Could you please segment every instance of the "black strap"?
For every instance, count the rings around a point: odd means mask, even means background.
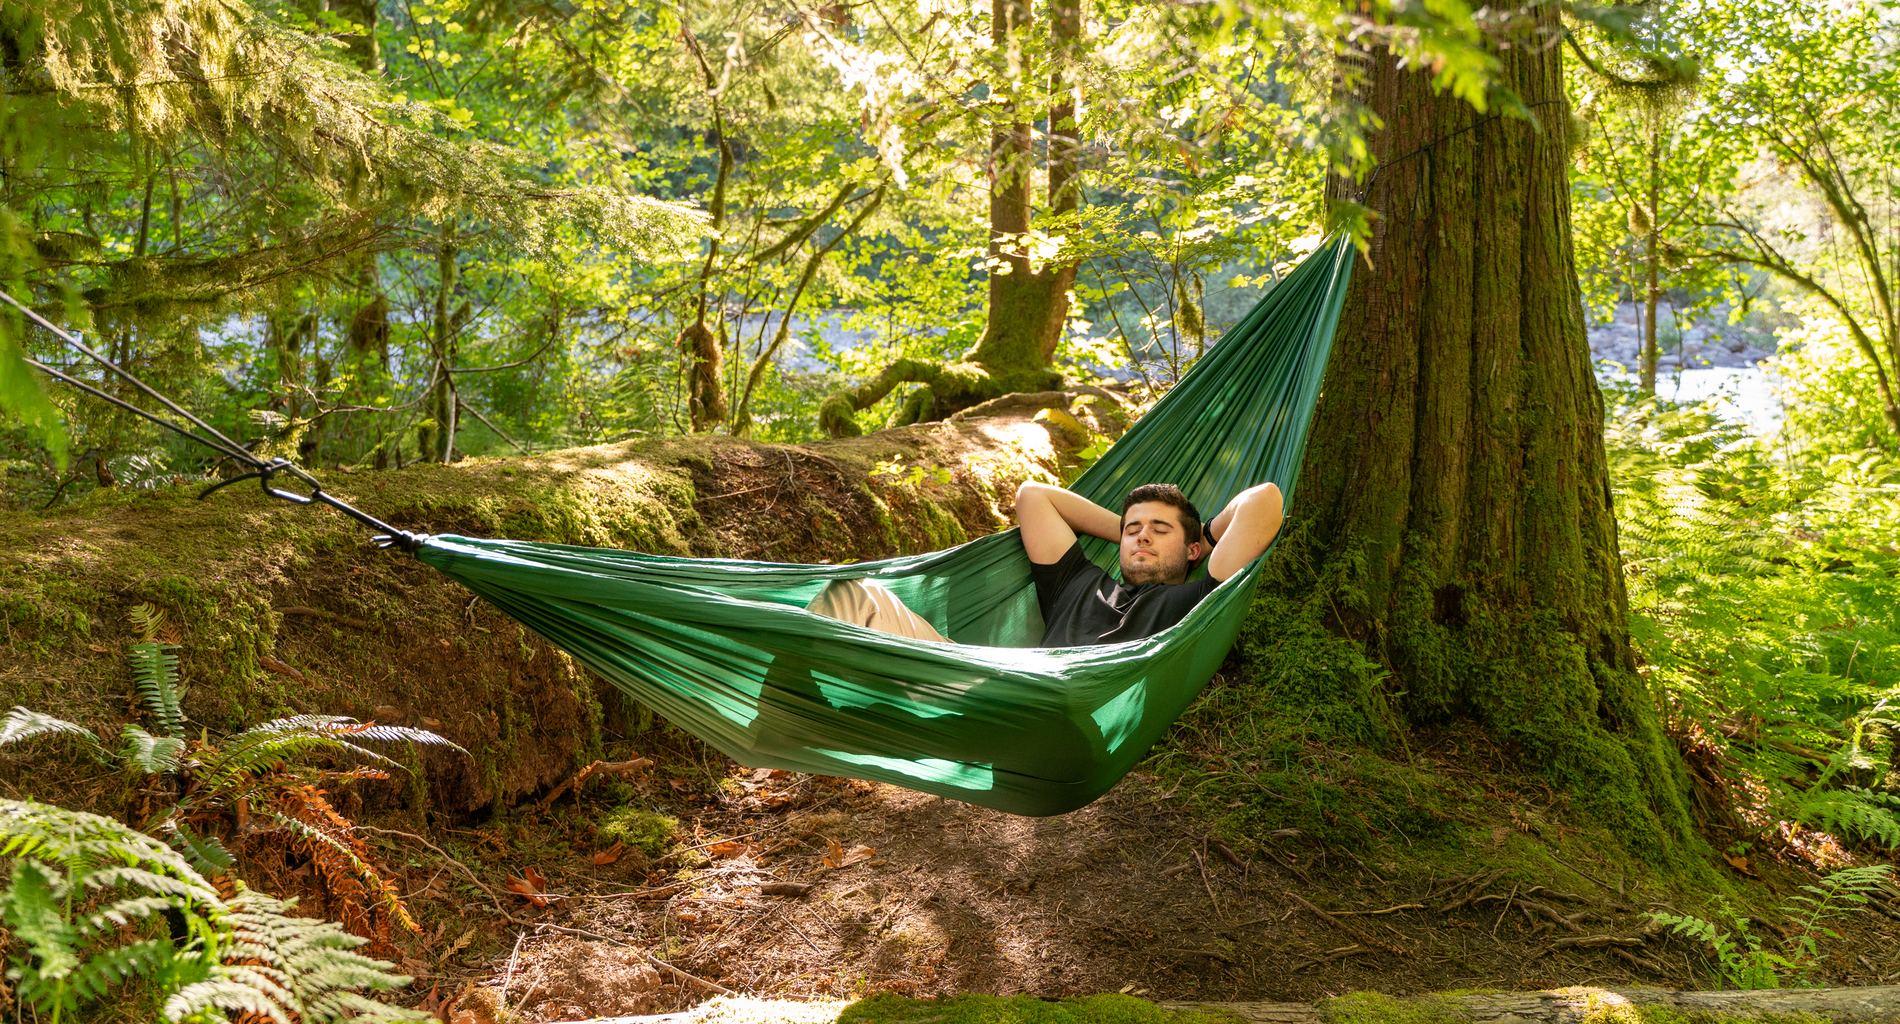
[[[412,553],[429,537],[398,529],[325,492],[319,480],[286,459],[265,459],[244,447],[61,328],[54,325],[1,289],[0,300],[20,311],[27,318],[144,393],[182,420],[182,424],[123,400],[51,366],[27,357],[24,362],[48,376],[209,448],[250,468],[249,472],[209,486],[198,495],[200,501],[230,484],[257,478],[265,494],[298,505],[321,504],[331,507],[379,533],[373,538],[379,547],[397,547]],[[307,496],[271,485],[279,474],[294,477],[310,487]]]

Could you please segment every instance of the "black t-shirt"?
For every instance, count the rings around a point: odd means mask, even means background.
[[[1031,564],[1031,570],[1046,628],[1041,646],[1053,648],[1133,641],[1148,637],[1177,623],[1220,583],[1207,577],[1176,585],[1160,583],[1133,585],[1119,583],[1085,556],[1079,540],[1054,565]]]

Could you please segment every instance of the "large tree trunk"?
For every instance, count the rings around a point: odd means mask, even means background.
[[[1370,142],[1382,166],[1364,200],[1375,212],[1369,254],[1352,281],[1300,480],[1294,521],[1269,573],[1289,601],[1304,601],[1316,620],[1358,642],[1391,673],[1394,705],[1408,725],[1470,720],[1564,786],[1638,846],[1673,849],[1688,833],[1683,774],[1634,665],[1602,434],[1603,402],[1592,375],[1572,251],[1560,49],[1517,44],[1500,52],[1502,75],[1541,122],[1475,112],[1461,99],[1433,93],[1429,72],[1402,70],[1389,52],[1372,61],[1364,98],[1386,126]],[[1545,31],[1561,31],[1556,7],[1525,12]],[[1358,191],[1342,180],[1334,195]]]

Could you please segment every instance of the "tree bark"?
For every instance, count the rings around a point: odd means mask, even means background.
[[[1675,849],[1690,836],[1683,771],[1635,669],[1602,434],[1603,402],[1592,374],[1572,250],[1560,50],[1516,44],[1499,50],[1503,79],[1542,121],[1476,113],[1463,100],[1433,92],[1429,73],[1402,69],[1390,52],[1373,59],[1364,98],[1386,127],[1369,141],[1382,166],[1364,201],[1376,212],[1369,249],[1347,296],[1287,535],[1269,568],[1268,582],[1334,634],[1348,637],[1391,673],[1386,689],[1401,726],[1470,721],[1564,786],[1638,847]],[[1561,32],[1556,8],[1534,7],[1521,14],[1546,32]],[[1334,195],[1357,193],[1351,182],[1334,181]]]
[[[1661,135],[1652,118],[1650,129],[1648,200],[1648,229],[1645,240],[1646,274],[1646,289],[1644,319],[1644,348],[1642,358],[1642,388],[1648,394],[1655,395],[1660,348],[1657,327],[1657,312],[1660,296],[1660,251]],[[1677,366],[1681,367],[1680,345]]]

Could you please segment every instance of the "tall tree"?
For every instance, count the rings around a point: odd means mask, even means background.
[[[1349,637],[1392,673],[1396,707],[1411,725],[1469,720],[1574,791],[1637,844],[1666,849],[1688,834],[1681,769],[1634,664],[1603,442],[1603,404],[1590,367],[1571,239],[1562,50],[1547,44],[1563,30],[1556,6],[1534,3],[1505,9],[1490,28],[1496,63],[1495,113],[1444,93],[1395,47],[1366,53],[1359,96],[1384,127],[1367,140],[1380,168],[1363,192],[1356,179],[1334,179],[1336,199],[1361,203],[1373,213],[1368,247],[1347,298],[1302,474],[1291,528],[1269,568],[1269,587],[1326,628]]]
[[[820,412],[820,425],[834,437],[859,434],[854,414],[879,402],[901,383],[923,383],[897,414],[901,424],[931,419],[1008,392],[1046,390],[1059,386],[1063,376],[1049,368],[1066,320],[1077,268],[1072,260],[1049,262],[1038,259],[1032,236],[1034,181],[1046,180],[1046,211],[1058,219],[1077,210],[1079,186],[1076,86],[1071,74],[1083,30],[1080,0],[1044,0],[1047,31],[1039,31],[1031,0],[992,0],[990,94],[994,110],[988,152],[989,187],[988,298],[986,329],[974,348],[956,363],[900,358],[870,381],[827,398]],[[1033,120],[1046,116],[1045,144],[1038,158]],[[1047,91],[1025,71],[1047,66]]]

